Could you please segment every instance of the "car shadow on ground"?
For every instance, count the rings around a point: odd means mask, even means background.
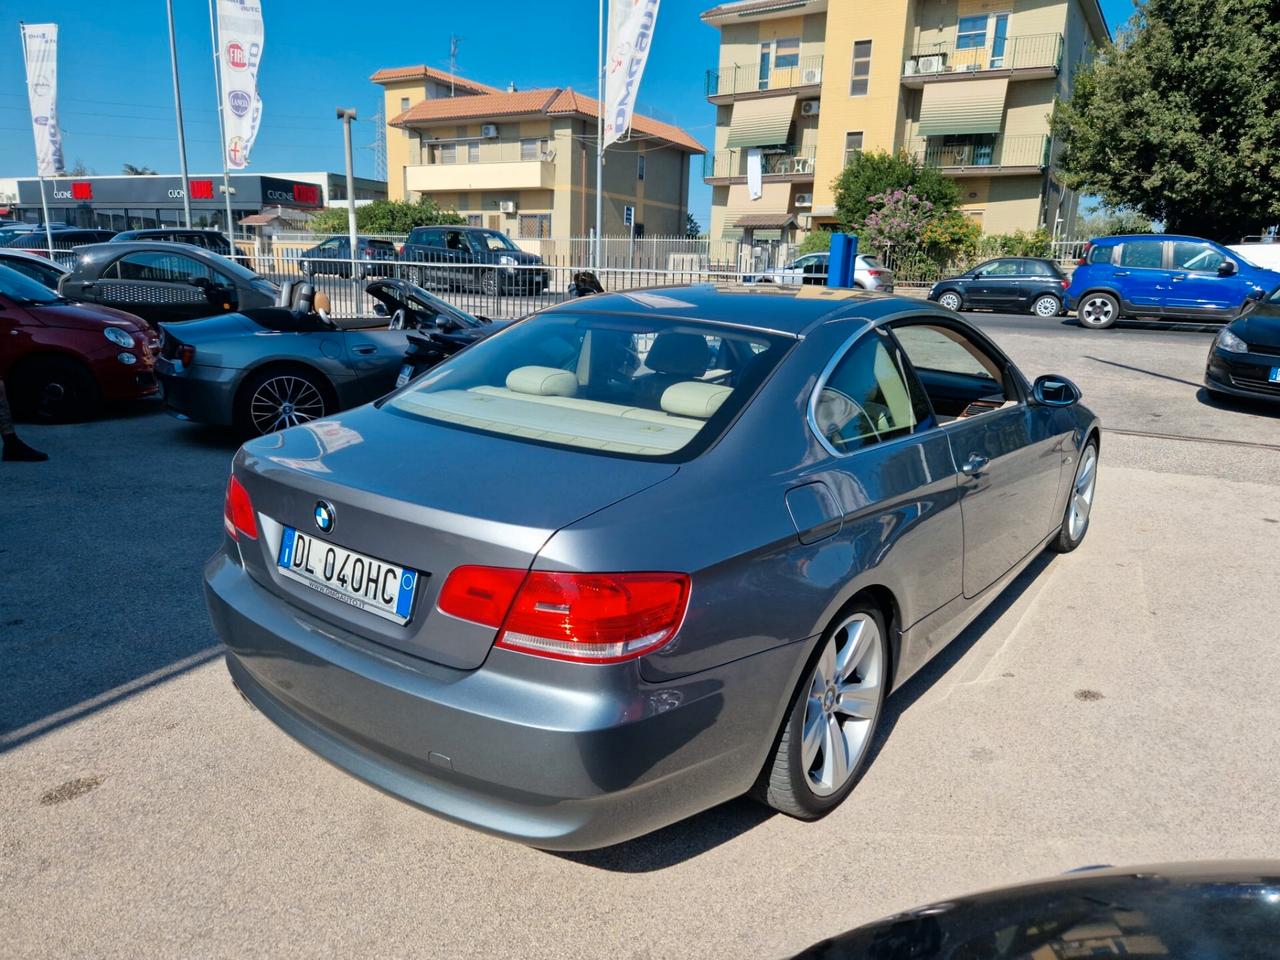
[[[1115,321],[1110,327],[1101,329],[1089,328],[1080,323],[1076,316],[1064,315],[1059,317],[1060,325],[1094,334],[1117,334],[1126,330],[1168,333],[1181,333],[1197,335],[1215,334],[1224,326],[1224,322],[1209,322],[1198,320],[1127,319]]]
[[[1215,395],[1202,386],[1196,394],[1197,401],[1207,407],[1227,412],[1246,413],[1280,420],[1280,402],[1223,395]]]
[[[705,853],[750,831],[778,814],[774,811],[746,797],[741,797],[639,838],[599,850],[553,854],[563,859],[605,871],[624,873],[647,873],[677,865]],[[871,767],[888,740],[898,721],[932,685],[946,675],[998,619],[1012,607],[1053,561],[1053,555],[1043,552],[993,602],[978,618],[915,675],[885,701],[880,727],[872,744],[864,772]]]

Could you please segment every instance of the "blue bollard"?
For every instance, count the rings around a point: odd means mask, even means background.
[[[842,233],[833,233],[831,240],[827,281],[828,286],[834,288],[851,288],[854,284],[854,268],[858,245],[858,235]]]

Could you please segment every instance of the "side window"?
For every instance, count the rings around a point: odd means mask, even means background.
[[[1155,240],[1126,241],[1121,248],[1118,264],[1122,266],[1138,268],[1162,268],[1164,242]]]
[[[837,453],[849,453],[878,442],[909,434],[914,431],[922,419],[923,404],[913,398],[902,366],[891,343],[881,335],[874,332],[863,336],[845,353],[819,390],[814,400],[813,421],[818,431]]]
[[[984,271],[984,276],[1003,277],[1017,276],[1021,275],[1020,262],[1013,259],[999,259],[991,263]]]
[[[1007,380],[1003,361],[992,355],[966,334],[953,327],[930,323],[912,323],[893,327],[893,332],[920,380],[935,413],[944,421],[971,416],[1017,402],[1017,395]]]
[[[1054,270],[1050,264],[1039,260],[1027,260],[1023,262],[1026,276],[1044,277],[1055,276]]]
[[[1108,264],[1112,263],[1115,246],[1096,246],[1090,249],[1087,262],[1091,264]]]
[[[120,279],[173,283],[189,283],[192,279],[201,278],[212,280],[221,278],[214,275],[213,271],[202,263],[185,255],[154,252],[139,252],[126,255],[118,261]]]
[[[1173,242],[1173,268],[1198,272],[1215,273],[1227,257],[1207,244],[1182,241]]]

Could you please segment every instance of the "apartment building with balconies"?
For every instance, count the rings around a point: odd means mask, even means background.
[[[856,150],[905,151],[959,181],[963,212],[990,234],[1042,227],[1059,236],[1070,235],[1076,215],[1076,196],[1058,181],[1049,121],[1055,97],[1068,94],[1075,71],[1109,35],[1097,0],[739,0],[706,10],[701,19],[721,32],[719,63],[706,74],[705,93],[717,112],[713,153],[704,158],[704,178],[713,190],[711,236],[787,241],[835,223],[834,181]]]
[[[517,239],[586,236],[595,224],[597,101],[564,87],[504,91],[425,67],[379,70],[371,79],[384,88],[387,118],[388,191],[391,198],[413,200],[425,196],[464,215],[470,223],[502,230]],[[604,234],[623,236],[632,230],[625,220],[628,206],[638,235],[669,236],[684,235],[691,155],[705,153],[701,144],[680,128],[636,114],[629,140],[608,147],[604,175]]]

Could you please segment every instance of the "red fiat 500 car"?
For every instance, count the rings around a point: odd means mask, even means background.
[[[12,403],[21,411],[56,420],[79,420],[94,414],[101,401],[126,400],[157,394],[159,388],[153,370],[153,331],[134,315],[101,306],[77,304],[12,269],[0,265],[0,371]]]

